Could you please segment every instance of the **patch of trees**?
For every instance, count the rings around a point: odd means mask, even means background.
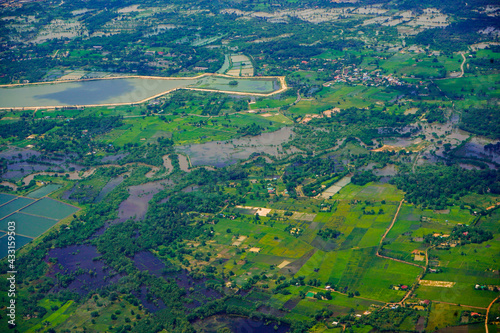
[[[415,309],[409,308],[398,307],[395,309],[384,309],[376,311],[371,314],[367,316],[362,316],[358,322],[363,324],[367,324],[377,328],[383,331],[387,330],[391,330],[400,326],[407,317],[410,317],[413,324],[416,324],[420,316]]]
[[[89,31],[89,34],[91,34],[102,27],[108,22],[109,22],[120,15],[113,11],[103,10],[105,11],[100,12],[96,14],[93,12],[84,15],[82,21],[85,25]]]
[[[426,207],[438,209],[442,209],[449,205],[453,205],[457,201],[463,196],[471,192],[482,194],[489,193],[500,194],[500,171],[492,170],[469,170],[463,169],[458,166],[433,165],[431,166],[424,166],[416,169],[415,173],[410,173],[398,174],[391,182],[405,192],[405,199],[412,203]]]
[[[432,123],[436,122],[441,123],[445,123],[446,119],[444,109],[436,107],[433,107],[428,110],[425,117],[428,123]]]
[[[327,181],[324,185],[328,187],[341,177],[336,173],[344,170],[343,166],[334,158],[313,157],[305,158],[301,155],[300,155],[293,158],[290,165],[286,168],[283,180],[290,195],[295,195],[295,188],[308,178],[314,178],[316,179],[303,187],[304,194],[308,196],[315,196],[321,191],[323,182]]]
[[[297,147],[308,150],[314,147],[329,148],[336,143],[338,138],[347,137],[353,139],[358,138],[367,145],[373,145],[372,140],[377,138],[386,137],[408,137],[420,130],[417,126],[408,131],[406,130],[407,126],[417,119],[418,114],[392,114],[376,109],[367,109],[349,108],[333,114],[328,118],[314,118],[306,125],[298,126],[294,129],[300,136],[294,139],[293,142],[299,144]],[[322,127],[325,131],[312,131],[309,125]]]
[[[493,239],[493,235],[491,231],[481,229],[477,227],[462,225],[456,225],[453,229],[449,237],[444,239],[440,237],[434,237],[432,233],[424,236],[424,242],[432,244],[438,244],[443,242],[443,240],[450,241],[460,241],[461,244],[465,244],[472,243],[479,244],[489,240]]]
[[[462,117],[459,126],[462,129],[476,134],[485,136],[494,139],[500,139],[500,110],[497,108],[490,107],[492,108],[480,108],[464,109],[462,113]]]
[[[479,30],[484,29],[490,26],[497,26],[498,23],[495,17],[489,17],[485,15],[478,15],[477,17],[454,23],[444,28],[438,29],[428,29],[421,32],[414,37],[414,42],[421,45],[430,45],[432,49],[441,50],[447,52],[456,52],[466,49],[468,45],[473,44],[485,39],[485,36],[478,33]],[[455,8],[458,8],[455,3]]]
[[[251,124],[246,126],[244,126],[239,128],[237,132],[245,136],[249,135],[250,136],[254,136],[258,135],[262,133],[263,129],[261,126],[254,123]]]
[[[363,186],[370,182],[372,182],[376,181],[380,178],[372,173],[373,172],[367,171],[362,171],[364,172],[359,172],[354,175],[351,179],[351,182],[355,185]]]
[[[29,121],[24,119],[16,122],[0,124],[0,137],[6,138],[14,137],[23,139],[32,134],[42,134],[50,130],[55,127],[57,123],[54,121],[47,120]]]
[[[317,234],[324,240],[335,239],[340,235],[341,235],[341,232],[337,230],[328,228],[326,228],[322,230],[319,230]]]
[[[271,42],[263,43],[255,43],[251,44],[243,50],[245,53],[249,53],[253,55],[259,55],[263,53],[275,59],[282,58],[291,58],[308,59],[312,57],[320,54],[323,52],[323,48],[316,46],[309,46],[301,45],[298,41],[288,39],[284,40],[280,40]]]
[[[81,135],[85,130],[88,135],[100,135],[108,132],[117,127],[123,125],[122,117],[118,116],[102,117],[89,116],[87,117],[80,117],[75,119],[71,121],[65,122],[61,129],[59,130],[61,134],[75,136]]]

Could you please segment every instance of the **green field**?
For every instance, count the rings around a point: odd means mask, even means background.
[[[61,188],[63,186],[56,184],[49,184],[28,194],[27,197],[32,198],[38,199],[48,195],[49,194]]]

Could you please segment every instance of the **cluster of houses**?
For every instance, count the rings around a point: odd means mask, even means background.
[[[344,83],[359,84],[378,87],[383,85],[385,86],[389,85],[404,86],[402,85],[410,86],[410,84],[401,81],[397,78],[392,75],[394,74],[383,75],[380,73],[380,69],[375,70],[371,72],[368,72],[362,69],[359,69],[354,66],[347,66],[342,69],[337,70],[333,73],[335,74],[334,81],[330,81],[323,84],[324,87],[328,87],[335,83],[342,82]]]
[[[500,288],[500,286],[494,285],[482,285],[476,284],[474,287],[475,290],[483,290],[494,291],[498,291]]]
[[[394,285],[393,284],[392,289],[397,290],[401,290],[406,291],[410,288],[409,287],[408,285],[400,284],[398,285]]]

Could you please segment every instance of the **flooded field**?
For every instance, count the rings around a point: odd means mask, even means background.
[[[194,326],[199,329],[203,329],[203,332],[210,333],[217,333],[221,328],[225,327],[229,328],[233,332],[248,332],[271,333],[285,333],[290,331],[290,327],[283,324],[279,325],[276,323],[267,323],[262,320],[255,320],[248,318],[236,316],[220,315],[216,315],[194,323]]]
[[[469,157],[474,158],[485,159],[490,160],[497,163],[500,163],[500,153],[496,150],[485,149],[485,146],[489,144],[495,144],[499,142],[498,140],[492,140],[484,138],[478,137],[474,137],[460,149],[457,151],[456,155],[462,157]]]
[[[0,158],[4,158],[9,161],[6,172],[2,173],[2,178],[5,179],[17,181],[33,172],[40,172],[52,170],[66,172],[70,170],[80,171],[83,167],[69,162],[74,157],[71,155],[53,156],[49,157],[43,155],[39,152],[34,150],[28,149],[13,148],[4,151],[0,153]],[[29,158],[30,162],[26,162]]]
[[[263,153],[272,155],[278,157],[284,155],[281,151],[281,144],[289,140],[293,133],[292,129],[287,126],[277,131],[269,133],[264,133],[254,137],[248,137],[226,141],[214,141],[201,144],[181,146],[177,147],[178,151],[189,156],[193,166],[209,165],[217,167],[222,167],[236,163],[240,160],[245,160],[255,153]]]
[[[190,171],[189,168],[190,167],[189,162],[186,156],[182,155],[183,154],[178,154],[179,164],[180,169],[183,171],[189,172]]]
[[[121,184],[124,180],[125,179],[125,175],[122,175],[110,180],[102,189],[99,194],[94,201],[99,202],[109,193],[117,186]]]
[[[146,286],[141,286],[140,288],[140,292],[134,291],[131,293],[135,296],[140,300],[142,305],[149,311],[152,313],[156,312],[165,308],[166,308],[166,306],[164,302],[153,294],[152,295]]]
[[[118,214],[118,222],[123,222],[129,219],[134,218],[136,221],[144,218],[147,212],[149,206],[149,202],[155,194],[169,186],[173,185],[173,182],[169,180],[162,180],[160,181],[150,182],[145,184],[129,187],[128,191],[130,195],[127,199],[120,204]]]
[[[150,252],[139,252],[133,258],[134,266],[141,271],[148,271],[149,273],[158,277],[163,277],[165,280],[174,282],[180,287],[186,289],[186,294],[184,298],[186,302],[186,307],[191,308],[202,305],[211,300],[218,299],[222,297],[220,293],[212,289],[210,289],[204,284],[207,280],[206,278],[200,279],[195,279],[189,275],[188,271],[184,270],[172,272],[166,270],[166,267],[163,261]]]
[[[50,258],[55,258],[58,264],[52,265],[48,275],[55,278],[57,273],[66,274],[70,274],[79,271],[73,280],[66,285],[57,284],[53,289],[54,292],[66,289],[77,293],[81,295],[85,295],[90,291],[96,290],[107,286],[118,281],[124,275],[114,272],[106,267],[102,261],[93,259],[100,256],[95,247],[88,245],[75,245],[64,248],[59,248],[51,249],[45,260],[48,264]]]

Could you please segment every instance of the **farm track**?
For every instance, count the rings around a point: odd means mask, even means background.
[[[412,165],[412,173],[415,173],[415,167],[418,162],[420,156],[422,152],[423,151],[419,151],[416,157],[415,156],[415,160]]]
[[[386,231],[382,237],[380,241],[379,245],[383,245],[382,244],[385,238],[394,225],[399,213],[400,209],[401,208],[404,201],[404,199],[401,200],[396,212],[391,224]],[[377,256],[379,256],[379,250],[377,250]]]
[[[461,65],[461,74],[457,77],[459,78],[463,77],[464,73],[464,67],[466,60],[464,53],[461,53],[461,55],[463,59],[463,61]]]
[[[490,303],[487,309],[485,321],[485,332],[488,333],[489,333],[488,324],[488,319],[490,310],[493,305],[496,301],[500,299],[500,295],[499,295]]]
[[[382,238],[379,244],[379,248],[376,253],[376,256],[382,258],[410,265],[417,267],[422,268],[423,270],[417,278],[417,283],[414,284],[412,288],[408,291],[401,301],[395,304],[402,305],[405,300],[409,297],[414,290],[418,284],[418,282],[423,276],[426,270],[426,267],[413,263],[407,262],[402,260],[389,257],[381,255],[379,252],[380,248],[382,245],[385,238],[390,231],[394,225],[397,219],[401,207],[404,202],[404,199],[402,199],[399,205],[395,215],[390,226],[388,228],[382,237]],[[386,306],[390,304],[389,302]]]
[[[477,309],[482,310],[487,310],[487,308],[481,307],[473,306],[462,304],[452,303],[448,302],[438,301],[433,300],[432,302],[437,303],[450,305],[464,307]]]

